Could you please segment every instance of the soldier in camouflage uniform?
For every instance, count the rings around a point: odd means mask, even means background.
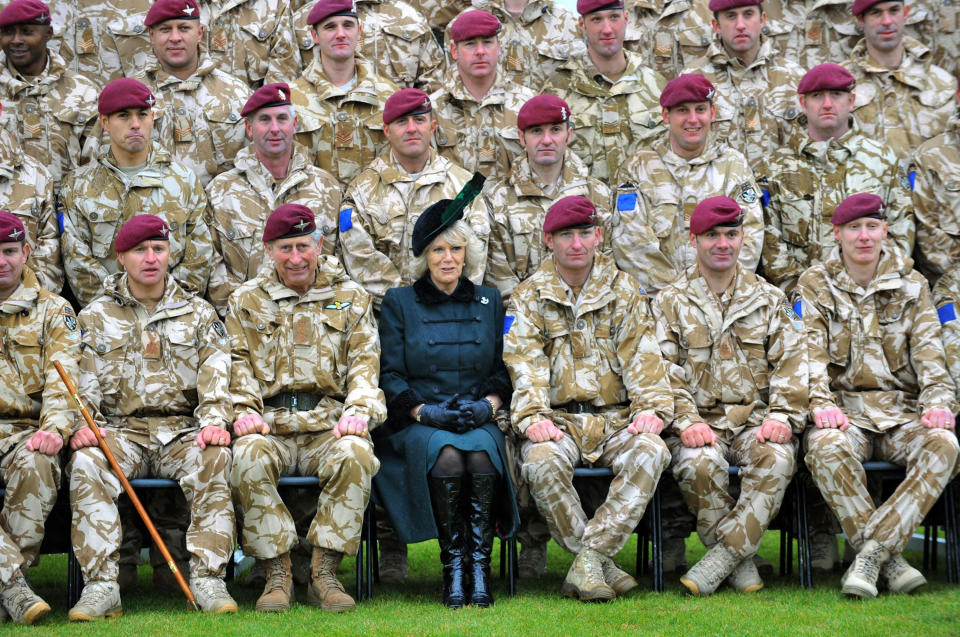
[[[916,222],[916,257],[917,267],[931,282],[960,262],[960,109],[956,109],[948,122],[946,131],[920,145],[911,157],[915,167],[915,182],[912,195]],[[960,89],[956,97],[960,104]]]
[[[26,570],[38,555],[44,532],[44,523],[56,500],[61,478],[59,452],[71,432],[73,420],[69,398],[52,364],[55,359],[75,378],[81,337],[73,310],[65,300],[42,288],[27,262],[31,251],[25,226],[16,215],[0,210],[0,325],[4,354],[0,359],[0,372],[4,379],[0,400],[0,482],[6,489],[3,508],[0,512],[0,623],[8,616],[17,623],[32,624],[48,613],[51,607],[31,590],[24,577]]]
[[[171,228],[160,217],[139,214],[124,224],[115,240],[116,255],[124,271],[108,276],[100,295],[78,315],[83,337],[78,387],[126,477],[157,476],[179,482],[191,510],[185,545],[190,552],[189,586],[202,610],[215,613],[236,613],[237,605],[229,595],[223,581],[234,544],[234,513],[229,493],[230,435],[227,429],[233,417],[229,407],[230,357],[226,331],[210,304],[184,290],[168,272]],[[117,578],[121,530],[116,501],[123,490],[89,428],[83,425],[71,438],[70,495],[73,523],[71,541],[86,582],[79,602],[68,612],[70,621],[85,621],[122,614]]]
[[[960,73],[960,58],[956,55],[960,45],[960,29],[957,24],[960,17],[960,5],[952,0],[913,0],[910,4],[910,12],[905,25],[905,34],[923,43],[931,52],[931,61],[955,77]]]
[[[318,475],[321,491],[308,539],[314,545],[307,602],[333,612],[352,610],[356,605],[337,578],[336,571],[344,554],[355,555],[359,547],[363,515],[369,499],[371,480],[379,467],[367,431],[381,423],[386,415],[383,392],[378,387],[380,346],[370,296],[347,276],[334,257],[320,255],[321,238],[315,238],[314,212],[300,204],[285,204],[270,214],[263,236],[271,262],[230,297],[227,324],[231,339],[233,366],[231,389],[237,418],[233,426],[237,437],[231,482],[236,503],[243,511],[242,545],[245,553],[263,562],[267,583],[255,607],[259,611],[287,611],[293,596],[289,551],[297,540],[294,521],[275,488],[280,474]]]
[[[283,203],[300,203],[312,209],[317,216],[325,238],[322,251],[325,256],[337,253],[337,214],[340,203],[340,185],[333,176],[311,164],[305,148],[294,141],[298,121],[291,106],[289,85],[280,83],[265,85],[253,93],[244,105],[241,111],[251,143],[239,151],[235,160],[235,168],[216,177],[206,188],[212,214],[213,240],[216,257],[207,294],[220,314],[225,315],[228,296],[242,283],[253,278],[266,260],[261,238],[264,225],[271,211]]]
[[[954,95],[957,79],[931,62],[928,48],[902,33],[909,8],[902,0],[855,0],[852,10],[864,34],[844,64],[858,80],[854,112],[866,135],[886,142],[898,155],[905,169],[909,168],[909,154],[921,143],[944,132],[948,121],[955,111]]]
[[[370,63],[375,74],[387,78],[401,88],[416,87],[428,92],[439,90],[442,86],[445,63],[445,57],[426,20],[414,7],[402,0],[359,0],[354,4],[358,19],[362,25],[362,36],[360,40],[360,52],[364,59]],[[305,69],[319,54],[306,20],[314,4],[308,3],[295,12],[294,19],[297,40]]]
[[[66,68],[63,59],[47,46],[53,31],[50,25],[51,16],[48,6],[39,0],[14,0],[0,12],[0,45],[6,58],[6,64],[0,65],[0,125],[10,131],[18,141],[23,151],[49,170],[53,179],[54,194],[58,194],[64,174],[80,165],[82,147],[95,122],[93,106],[98,90],[92,82]]]
[[[542,228],[545,215],[554,202],[566,196],[581,195],[591,200],[597,210],[598,224],[603,230],[602,252],[609,253],[610,208],[612,201],[611,191],[603,182],[588,176],[584,162],[566,147],[572,138],[571,110],[568,104],[554,95],[544,94],[528,100],[518,112],[519,140],[525,155],[514,163],[509,176],[501,182],[488,183],[486,192],[493,213],[485,283],[499,289],[506,303],[518,284],[532,275],[549,255],[543,240]]]
[[[573,113],[574,136],[570,147],[587,163],[591,176],[612,186],[622,166],[640,147],[648,144],[662,129],[656,101],[667,80],[646,66],[640,55],[624,50],[622,44],[627,21],[621,0],[578,0],[579,24],[587,43],[587,53],[570,57],[543,91],[557,94],[569,104]]]
[[[320,52],[291,87],[291,100],[296,109],[299,121],[298,141],[306,146],[315,165],[333,174],[343,188],[384,149],[386,142],[382,130],[381,115],[384,101],[398,89],[392,82],[374,73],[369,63],[354,55],[361,29],[351,0],[318,0],[309,14],[310,33]]]
[[[64,275],[60,255],[59,234],[54,211],[53,179],[45,167],[30,156],[23,153],[17,140],[7,131],[0,127],[0,209],[11,212],[20,218],[25,227],[26,239],[31,245],[30,266],[42,288],[57,294],[64,286]]]
[[[97,160],[70,174],[63,188],[63,232],[61,240],[65,269],[70,286],[81,306],[89,303],[97,294],[104,279],[119,269],[111,249],[118,227],[135,214],[144,213],[156,214],[166,220],[171,228],[170,247],[171,275],[190,291],[201,295],[205,292],[213,255],[206,206],[206,197],[198,177],[187,167],[173,160],[165,149],[149,141],[153,122],[152,107],[156,100],[144,84],[129,78],[122,78],[113,82],[102,91],[98,103],[101,125],[110,136],[110,147],[101,152]]]
[[[796,467],[796,438],[805,427],[808,381],[803,326],[781,291],[737,263],[743,239],[741,206],[734,200],[721,196],[701,201],[691,217],[690,234],[697,251],[697,263],[658,294],[654,303],[660,347],[668,364],[675,400],[676,418],[665,441],[672,454],[671,467],[689,509],[696,514],[699,537],[709,551],[680,581],[695,595],[709,595],[725,580],[739,592],[755,592],[764,586],[753,560],[763,534],[777,512]],[[735,503],[728,493],[728,464],[740,465],[741,494]]]
[[[711,126],[714,135],[745,155],[754,171],[762,166],[772,153],[786,142],[800,112],[794,98],[794,90],[804,73],[800,66],[777,53],[771,40],[762,34],[767,25],[767,15],[762,8],[761,0],[711,0],[709,7],[717,17],[712,22],[717,35],[707,53],[708,63],[689,67],[685,73],[700,72],[718,89],[715,97],[716,117]]]
[[[960,321],[958,321],[958,311],[960,311],[960,265],[955,265],[938,278],[937,282],[932,291],[932,296],[941,323],[940,334],[945,354],[945,358],[951,378],[958,389],[957,395],[960,399]]]
[[[775,50],[785,58],[798,64],[801,68],[808,69],[823,63],[839,63],[847,58],[862,34],[850,10],[850,0],[784,0],[780,2],[764,2],[769,20],[764,32],[773,42]]]
[[[595,253],[600,237],[594,205],[585,197],[569,196],[553,204],[544,221],[544,240],[554,255],[516,289],[505,323],[504,360],[514,385],[510,416],[515,433],[524,438],[522,475],[556,542],[576,556],[563,585],[563,594],[586,601],[607,601],[636,587],[636,581],[617,567],[612,558],[623,546],[638,523],[670,456],[658,433],[673,418],[673,397],[654,334],[655,326],[647,298],[629,275],[618,270],[611,258]],[[587,518],[572,483],[573,468],[584,464],[611,468],[615,474],[606,497],[591,519]]]
[[[516,115],[523,103],[535,95],[530,89],[514,83],[497,70],[501,54],[499,34],[501,24],[494,15],[486,11],[471,10],[464,13],[451,23],[451,54],[454,61],[445,78],[446,89],[432,95],[438,127],[434,137],[439,154],[471,172],[479,172],[489,179],[504,179],[509,174],[513,161],[523,152],[516,137]]]
[[[698,203],[709,196],[725,195],[737,200],[744,209],[744,242],[739,261],[750,272],[757,268],[763,236],[763,225],[760,192],[746,159],[742,154],[710,135],[715,109],[713,102],[716,92],[709,80],[698,74],[685,74],[671,81],[664,89],[660,97],[662,120],[668,124],[668,130],[648,148],[642,148],[630,159],[621,175],[613,217],[611,242],[618,267],[634,276],[647,291],[655,293],[695,263],[696,253],[689,241],[689,218]]]
[[[411,244],[413,227],[422,212],[432,204],[442,199],[453,199],[471,178],[467,171],[436,153],[430,146],[430,138],[437,126],[429,97],[418,89],[402,89],[388,99],[384,110],[382,129],[389,142],[389,150],[377,158],[354,179],[346,190],[339,216],[339,234],[344,264],[351,277],[372,295],[377,309],[387,289],[412,284],[418,277],[414,271]],[[463,219],[478,240],[485,244],[481,252],[486,256],[486,246],[490,232],[490,212],[486,199],[478,196],[465,210]],[[467,265],[463,275],[478,285],[484,280],[485,260]]]
[[[900,556],[908,541],[947,483],[957,475],[960,450],[954,431],[954,415],[959,407],[945,361],[938,320],[925,279],[911,268],[912,262],[898,251],[884,248],[887,231],[881,198],[865,193],[850,196],[838,206],[832,219],[838,247],[823,263],[810,267],[799,279],[800,309],[806,327],[809,355],[810,405],[814,426],[805,434],[805,460],[815,482],[839,520],[857,556],[842,580],[844,594],[860,597],[876,597],[878,576],[883,576],[891,593],[908,593],[926,582],[923,576]],[[867,492],[865,474],[860,463],[873,457],[906,466],[906,478],[891,497],[878,507]]]
[[[636,44],[624,44],[629,50],[640,54],[644,62],[648,60],[651,67],[666,78],[673,78],[680,74],[682,69],[689,67],[705,57],[715,37],[711,27],[711,13],[706,0],[694,2],[686,0],[653,0],[649,14],[657,13],[652,19],[645,16],[643,24],[639,23],[639,8],[635,7],[630,16],[635,22],[634,28],[639,28],[643,35],[635,40]],[[644,3],[640,0],[632,0],[636,6]]]
[[[457,16],[464,11],[470,9],[471,0],[411,0],[410,4],[426,19],[428,24],[435,34],[442,33],[443,29]]]
[[[571,55],[584,53],[584,45],[579,33],[576,17],[567,9],[554,0],[524,0],[508,3],[504,0],[472,0],[472,9],[488,11],[499,20],[502,26],[498,35],[501,49],[501,53],[497,73],[510,82],[539,93],[550,78],[555,75],[559,66],[567,61]],[[449,26],[446,32],[446,40],[450,41]]]
[[[800,105],[804,113],[799,122],[805,129],[798,126],[790,137],[789,143],[766,157],[766,163],[758,172],[765,197],[765,232],[762,259],[764,276],[790,295],[800,275],[810,266],[826,259],[835,244],[830,216],[843,199],[854,193],[871,192],[884,199],[890,235],[889,246],[895,246],[908,256],[913,250],[915,229],[908,181],[893,150],[881,142],[862,133],[858,120],[851,114],[856,81],[850,73],[837,64],[823,64],[811,69],[797,85]]]

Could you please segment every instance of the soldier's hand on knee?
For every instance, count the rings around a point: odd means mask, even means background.
[[[525,433],[528,439],[535,443],[544,442],[551,440],[558,441],[564,438],[565,434],[549,420],[543,420],[535,423],[526,429]]]
[[[265,435],[269,433],[270,429],[260,415],[255,413],[249,413],[243,415],[236,419],[233,427],[235,436],[240,437],[252,433],[258,433]]]
[[[75,451],[87,447],[96,447],[98,444],[95,434],[91,431],[89,427],[84,427],[73,434],[70,440],[70,448]],[[99,427],[99,430],[101,437],[105,437],[106,433],[105,429]]]
[[[770,419],[763,422],[756,435],[757,440],[761,442],[767,442],[783,444],[789,441],[792,436],[792,432],[789,426],[779,421]]]
[[[627,431],[633,435],[644,433],[648,433],[658,435],[662,432],[664,425],[663,420],[654,414],[650,413],[642,412],[637,417],[627,428]]]
[[[29,438],[26,444],[26,448],[31,451],[36,451],[48,455],[57,455],[63,446],[63,439],[58,433],[42,430],[38,430]]]
[[[205,449],[207,445],[222,446],[229,446],[231,438],[229,432],[222,428],[214,425],[207,425],[201,429],[196,439],[197,444],[201,449]]]
[[[342,416],[333,429],[333,435],[338,439],[345,435],[354,435],[362,437],[367,437],[367,423],[365,419],[357,416]]]
[[[681,442],[688,448],[696,448],[704,446],[713,445],[717,440],[717,436],[713,431],[711,427],[705,423],[697,423],[687,428],[680,434]]]
[[[840,408],[835,407],[831,407],[819,411],[814,414],[814,423],[817,428],[836,428],[842,431],[846,430],[849,426],[849,420]]]
[[[920,420],[922,425],[929,428],[936,428],[953,429],[955,425],[955,417],[948,409],[930,409],[923,413]]]

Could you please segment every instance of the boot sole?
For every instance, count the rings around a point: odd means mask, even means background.
[[[739,592],[748,594],[752,593],[756,593],[764,588],[764,583],[756,584],[749,585],[741,589],[737,589]]]
[[[613,589],[617,596],[621,596],[625,595],[639,586],[638,582],[632,578],[624,578],[615,582],[607,583]]]
[[[353,611],[356,607],[356,603],[352,599],[350,603],[332,604],[325,604],[314,591],[312,584],[308,586],[306,603],[310,605],[321,609],[327,612],[339,613]]]
[[[680,579],[681,584],[692,594],[695,596],[702,596],[699,588],[697,584],[692,580],[688,579],[682,576]]]
[[[91,615],[81,611],[70,611],[68,615],[68,620],[76,622],[84,622],[99,621],[109,617],[110,618],[122,616],[122,608],[118,607],[107,611],[102,615]]]
[[[594,592],[586,591],[582,590],[571,584],[564,582],[561,589],[562,594],[566,597],[578,599],[585,602],[606,602],[614,600],[617,594],[611,594],[602,590]]]
[[[232,603],[228,602],[221,605],[206,612],[214,614],[234,614],[238,612],[238,607],[236,603]]]
[[[908,594],[928,583],[924,576],[921,574],[912,578],[911,578],[906,581],[895,586],[888,586],[889,592],[895,594]]]
[[[843,594],[854,597],[863,598],[874,598],[877,596],[877,592],[876,588],[870,588],[866,583],[854,582],[851,583],[849,578],[844,583],[842,587]]]
[[[38,621],[50,612],[51,608],[45,601],[38,601],[26,611],[23,618],[19,623],[23,625],[30,625]]]

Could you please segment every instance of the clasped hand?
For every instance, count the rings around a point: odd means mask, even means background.
[[[438,404],[424,404],[419,411],[419,419],[422,424],[458,433],[463,433],[491,421],[493,417],[493,406],[487,399],[473,400],[456,395]]]

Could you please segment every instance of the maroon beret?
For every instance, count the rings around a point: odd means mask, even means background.
[[[582,16],[600,10],[605,10],[624,9],[624,4],[623,0],[578,0],[576,8],[578,13]]]
[[[133,217],[123,224],[114,241],[114,248],[117,253],[125,252],[148,240],[169,240],[170,228],[164,220],[152,214],[141,214]]]
[[[477,37],[487,37],[495,35],[500,31],[501,23],[493,14],[483,10],[471,10],[465,12],[455,19],[450,28],[451,37],[454,42],[458,42]]]
[[[570,108],[564,100],[552,94],[542,94],[530,99],[520,108],[517,118],[517,125],[520,130],[525,130],[529,127],[536,125],[562,123],[570,120]]]
[[[318,0],[310,12],[307,19],[307,24],[311,25],[316,25],[333,16],[348,16],[357,17],[357,15],[353,0]]]
[[[710,0],[708,7],[711,12],[718,12],[733,8],[748,6],[762,5],[762,0]]]
[[[406,88],[397,91],[386,100],[383,112],[383,121],[385,125],[403,116],[426,113],[432,111],[432,105],[430,99],[426,93],[416,88]]]
[[[853,90],[856,84],[856,79],[848,70],[839,65],[831,63],[824,63],[811,68],[803,77],[797,87],[797,94],[806,94],[818,91],[836,90],[849,92]]]
[[[291,105],[289,84],[283,83],[272,83],[266,84],[256,90],[246,102],[241,111],[241,116],[245,116],[262,108],[276,106]]]
[[[25,228],[19,217],[5,210],[0,210],[0,243],[13,242],[26,241]]]
[[[681,75],[668,82],[662,91],[659,101],[661,106],[668,109],[685,102],[700,102],[711,101],[714,97],[716,92],[712,83],[700,73],[681,74]]]
[[[184,20],[199,20],[199,9],[196,0],[156,0],[147,13],[144,23],[145,26],[150,27],[162,22],[173,19]]]
[[[596,209],[591,200],[583,196],[571,195],[560,199],[553,204],[548,211],[545,218],[543,228],[543,233],[550,233],[572,227],[589,227],[597,225],[597,218]]]
[[[155,103],[155,98],[147,87],[142,83],[132,78],[125,77],[114,80],[107,84],[101,92],[98,99],[98,112],[102,115],[110,115],[119,111],[132,108],[152,108]]]
[[[268,218],[265,227],[262,240],[265,244],[274,240],[302,236],[313,233],[316,228],[314,212],[309,208],[301,204],[290,203],[281,205],[272,212]]]
[[[852,12],[854,16],[858,16],[865,12],[866,10],[879,3],[888,1],[890,0],[854,0],[852,7]]]
[[[743,223],[743,214],[740,206],[734,199],[724,196],[715,196],[706,199],[697,204],[691,216],[689,225],[691,234],[700,235],[717,226],[737,226]]]
[[[21,24],[51,25],[51,19],[49,6],[39,0],[12,0],[0,13],[0,27]]]
[[[860,193],[849,196],[836,207],[831,219],[832,226],[841,226],[851,221],[864,217],[871,217],[879,219],[885,219],[885,207],[882,198],[870,193]]]

